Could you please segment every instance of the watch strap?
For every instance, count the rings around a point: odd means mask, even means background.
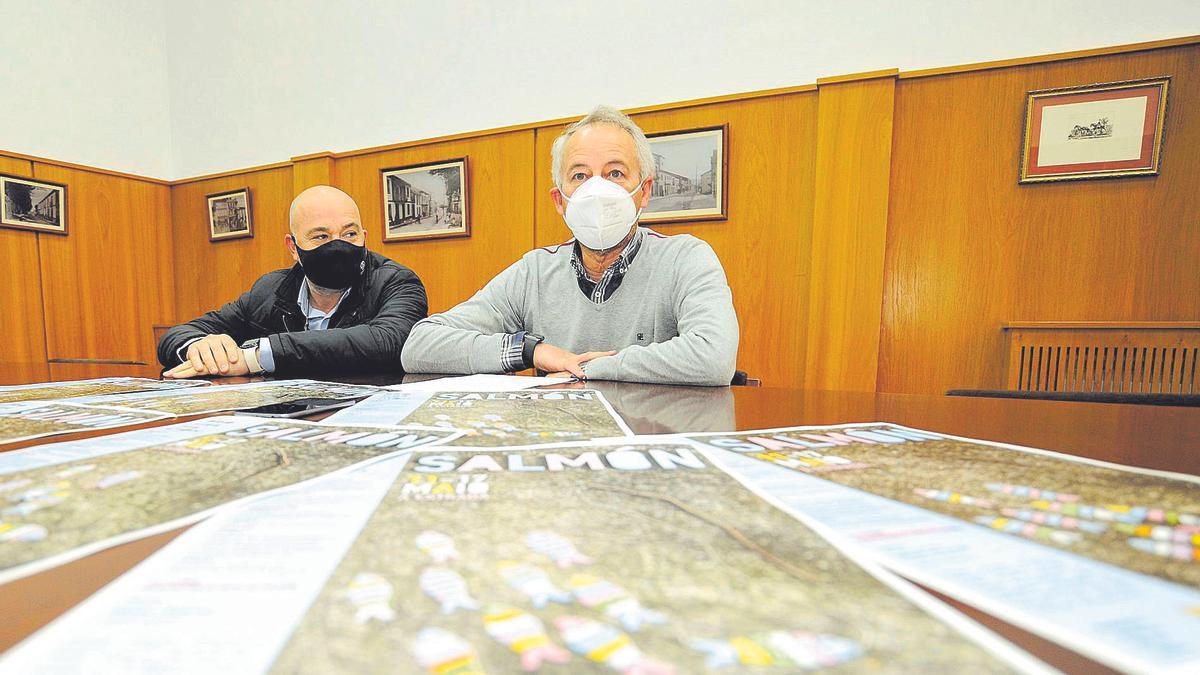
[[[262,374],[265,370],[260,363],[258,356],[259,343],[258,339],[253,339],[245,342],[241,345],[241,350],[250,374]]]
[[[537,345],[544,341],[544,337],[530,332],[526,332],[523,339],[522,354],[523,362],[526,369],[534,367],[534,352]]]

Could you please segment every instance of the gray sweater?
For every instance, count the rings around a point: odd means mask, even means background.
[[[717,256],[708,244],[690,235],[667,236],[643,228],[643,242],[616,291],[602,304],[593,303],[580,289],[571,262],[573,242],[531,251],[498,275],[471,298],[444,313],[433,315],[415,324],[402,350],[402,365],[410,373],[502,373],[501,355],[504,336],[524,330],[545,336],[545,342],[575,353],[618,350],[615,356],[597,358],[582,365],[588,379],[707,385],[728,385],[734,372],[739,338],[739,329],[727,280]]]

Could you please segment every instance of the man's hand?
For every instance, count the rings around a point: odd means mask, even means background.
[[[186,355],[187,359],[178,366],[164,373],[164,378],[181,379],[204,376],[237,376],[249,374],[249,370],[242,356],[241,347],[228,335],[210,335],[189,345]]]
[[[552,345],[541,342],[534,348],[534,365],[536,369],[550,373],[567,373],[579,379],[586,379],[581,364],[596,358],[615,355],[617,351],[588,352],[581,354],[575,354]]]

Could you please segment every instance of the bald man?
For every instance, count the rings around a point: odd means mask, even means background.
[[[237,299],[190,322],[171,328],[160,341],[156,352],[168,378],[220,377],[269,373],[286,376],[392,371],[399,369],[401,350],[414,324],[428,314],[425,287],[411,270],[365,248],[366,237],[358,207],[350,196],[331,186],[315,186],[304,191],[293,200],[289,212],[289,232],[283,240],[296,265],[266,274]]]

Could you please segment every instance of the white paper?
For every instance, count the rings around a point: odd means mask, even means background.
[[[899,574],[1114,667],[1135,672],[1178,673],[1200,672],[1200,615],[1200,591],[976,525],[948,516],[702,443],[705,438],[727,434],[693,435],[699,449],[749,488],[799,518],[820,527],[847,550],[856,550]],[[1114,468],[1113,465],[1043,451],[941,434],[947,438]],[[1195,481],[1195,477],[1118,467],[1136,473]],[[870,424],[835,426],[869,428]]]
[[[493,392],[522,390],[537,387],[570,383],[575,380],[560,378],[517,376],[490,374],[477,374],[466,376],[442,378],[387,386],[382,388],[398,391],[431,391]]]
[[[433,395],[433,391],[408,391],[404,392],[388,392],[373,395],[347,408],[341,409],[320,422],[328,424],[357,424],[390,425],[399,424]]]
[[[1131,160],[1140,158],[1143,141],[1143,129],[1148,101],[1147,96],[1058,105],[1044,106],[1038,152],[1038,167],[1046,167],[1067,164]],[[1086,127],[1106,118],[1114,129],[1110,137],[1081,138],[1073,139],[1068,137],[1075,125]]]

